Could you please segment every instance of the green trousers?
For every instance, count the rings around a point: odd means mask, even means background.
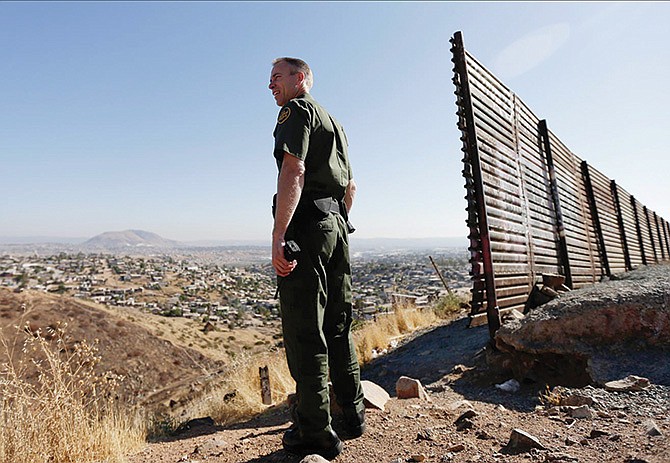
[[[351,335],[352,309],[351,274],[348,238],[345,220],[338,214],[330,213],[324,217],[314,218],[295,217],[287,230],[286,240],[294,239],[302,249],[297,257],[298,265],[288,277],[279,278],[280,304],[284,342],[290,372],[296,383],[298,402],[296,412],[299,429],[304,436],[317,435],[331,429],[328,381],[329,373],[337,403],[343,408],[358,412],[364,408],[359,366]]]

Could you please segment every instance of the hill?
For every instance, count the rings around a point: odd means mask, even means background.
[[[176,414],[182,405],[204,392],[225,372],[233,356],[263,351],[275,343],[273,330],[266,328],[226,330],[219,329],[206,333],[199,322],[178,318],[169,318],[140,312],[130,308],[112,308],[68,297],[32,291],[17,293],[0,287],[0,326],[1,334],[16,362],[27,334],[23,327],[28,327],[30,332],[39,331],[44,334],[59,326],[63,327],[67,340],[66,345],[73,346],[85,340],[90,344],[96,343],[101,359],[95,370],[122,376],[121,393],[124,398],[158,414],[170,408]]]
[[[172,248],[179,247],[180,243],[177,241],[166,239],[154,233],[140,230],[126,230],[124,231],[118,231],[106,232],[95,236],[84,242],[81,247],[87,250],[115,250],[133,248],[142,248],[146,247],[153,248]]]

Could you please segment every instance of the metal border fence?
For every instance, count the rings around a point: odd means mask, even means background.
[[[451,39],[458,124],[461,134],[467,206],[467,218],[472,284],[472,316],[486,312],[491,336],[500,327],[500,309],[523,308],[534,285],[543,274],[559,274],[565,277],[566,286],[572,289],[600,281],[602,277],[631,270],[640,265],[646,265],[670,259],[670,227],[667,221],[643,205],[616,183],[570,151],[548,127],[546,120],[541,120],[509,89],[464,48],[462,33],[457,31]]]

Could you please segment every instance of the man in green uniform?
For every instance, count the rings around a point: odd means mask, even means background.
[[[310,68],[304,61],[294,58],[280,58],[274,61],[269,86],[280,110],[274,132],[275,144],[274,153],[279,171],[277,191],[273,208],[272,263],[278,276],[284,341],[289,369],[296,383],[297,405],[294,415],[294,426],[282,437],[285,450],[301,455],[316,453],[333,460],[342,450],[343,445],[331,426],[328,381],[329,372],[336,400],[343,410],[345,437],[358,437],[364,433],[364,409],[359,367],[350,331],[352,311],[351,276],[348,239],[349,227],[347,217],[353,202],[356,188],[349,162],[347,140],[341,125],[309,95],[313,78]]]

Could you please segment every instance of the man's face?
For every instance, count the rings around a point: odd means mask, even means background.
[[[291,68],[288,63],[281,61],[272,68],[269,88],[272,92],[278,106],[283,106],[289,101],[302,93],[302,81],[304,77],[302,73],[298,73],[291,75]]]

